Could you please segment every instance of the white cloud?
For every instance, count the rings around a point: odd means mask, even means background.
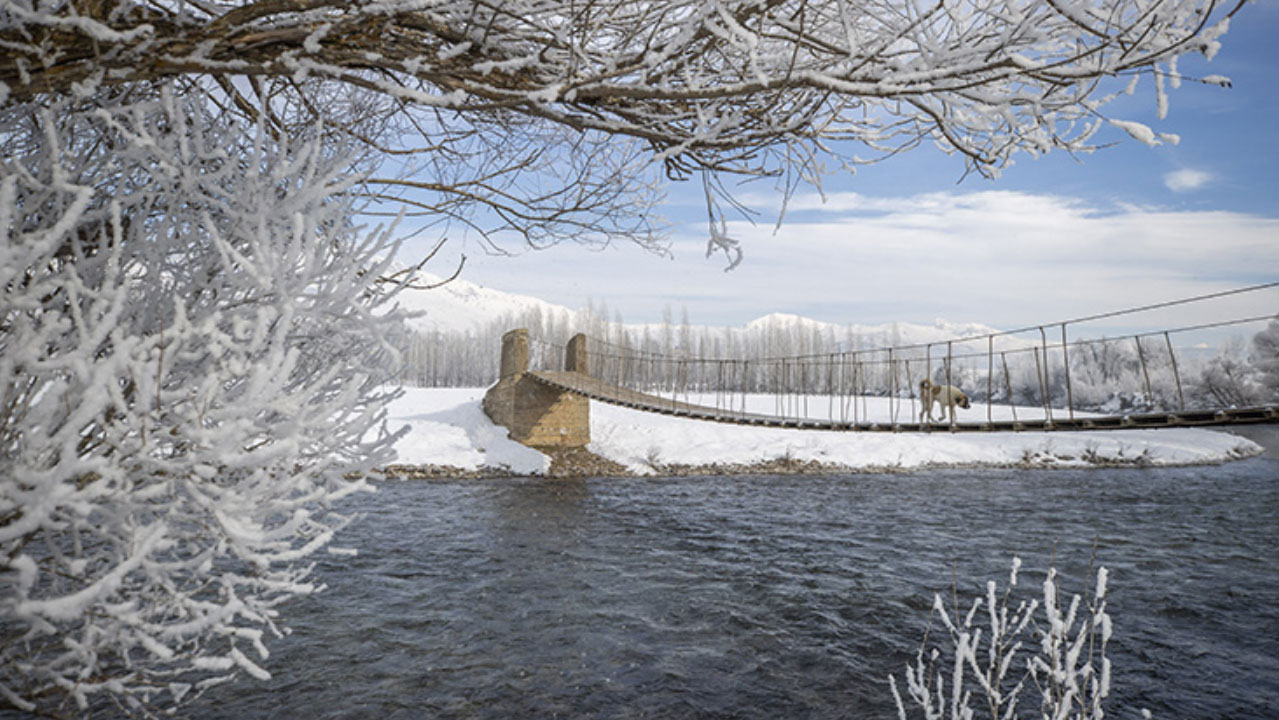
[[[1213,180],[1214,176],[1207,172],[1186,168],[1164,174],[1164,185],[1174,192],[1188,192],[1199,189]]]
[[[730,222],[729,233],[742,241],[746,259],[736,271],[725,273],[723,257],[705,258],[705,224],[691,222],[674,236],[675,260],[656,257],[624,243],[596,253],[566,245],[513,258],[471,257],[465,278],[503,290],[530,294],[574,308],[602,299],[628,321],[657,321],[664,306],[686,306],[693,323],[735,326],[771,312],[790,312],[838,323],[929,322],[936,318],[1009,327],[1033,325],[1249,285],[1279,276],[1279,218],[1215,211],[1169,211],[1142,207],[1094,206],[1074,198],[1003,191],[888,197],[835,194],[825,206],[806,197],[795,198],[805,212],[794,212],[775,234],[772,227]],[[1205,318],[1174,315],[1151,323],[1158,328],[1219,319],[1215,309]],[[1234,317],[1273,312],[1276,296],[1271,292],[1266,309],[1229,311]]]

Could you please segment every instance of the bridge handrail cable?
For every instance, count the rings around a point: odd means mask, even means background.
[[[790,364],[808,360],[820,364],[852,358],[854,362],[870,366],[925,361],[924,355],[887,357],[887,353],[898,353],[902,350],[921,349],[951,343],[972,342],[991,338],[997,335],[986,335],[963,340],[945,341],[898,346],[785,356],[771,356],[744,358],[683,356],[646,351],[588,337],[591,342],[619,350],[609,353],[592,350],[591,357],[601,360],[634,360],[671,362],[695,365],[714,365],[722,363],[748,363],[764,365]],[[996,350],[995,354],[1012,355],[1041,351],[1045,347],[1050,350],[1059,350],[1064,347],[1095,345],[1130,339],[1139,339],[1247,324],[1275,318],[1274,313],[1230,320],[1190,325],[1129,335],[1079,339],[1065,343],[1055,339],[1047,344]],[[952,360],[978,359],[988,357],[989,351],[966,351],[949,355]],[[560,351],[560,347],[546,340],[530,338],[530,343],[537,343],[554,352]],[[857,356],[883,354],[883,358],[861,358]],[[1030,330],[1038,330],[1040,326],[1034,326]]]
[[[1072,319],[982,334],[901,345],[880,346],[828,352],[777,356],[761,356],[749,358],[727,357],[699,357],[686,354],[672,354],[623,345],[596,336],[588,336],[588,340],[594,347],[592,354],[600,357],[637,358],[653,361],[671,361],[705,363],[749,361],[753,363],[788,362],[807,359],[826,358],[832,355],[853,356],[912,350],[925,350],[946,345],[962,345],[1061,327],[1173,307],[1278,287],[1279,281],[1228,290],[1079,317]],[[1240,319],[1199,324],[1120,336],[1140,338],[1217,328],[1260,321],[1277,316],[1274,313]],[[1073,341],[1076,345],[1105,342],[1115,338],[1101,337]],[[987,356],[987,351],[950,355],[955,359]],[[1030,352],[1032,347],[1007,349],[999,352]],[[614,349],[618,352],[600,352],[601,348]],[[1045,347],[1061,348],[1060,342]],[[884,360],[864,362],[889,362]]]

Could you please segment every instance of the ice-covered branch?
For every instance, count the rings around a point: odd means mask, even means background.
[[[888,678],[900,719],[908,718],[907,706],[916,708],[929,720],[974,718],[974,703],[981,708],[983,716],[995,720],[1023,717],[1018,707],[1028,680],[1040,691],[1039,715],[1054,720],[1099,720],[1105,716],[1103,703],[1110,693],[1111,666],[1105,652],[1112,633],[1111,617],[1106,613],[1107,569],[1099,568],[1095,586],[1086,596],[1074,595],[1065,608],[1060,602],[1056,568],[1050,568],[1042,585],[1043,600],[1014,600],[1021,562],[1015,557],[1007,586],[1001,594],[995,581],[987,582],[985,595],[974,599],[964,619],[953,619],[940,595],[935,596],[932,612],[939,620],[950,639],[950,648],[921,646],[904,673],[906,695],[904,699],[895,677]],[[987,626],[979,626],[983,607]],[[976,683],[976,690],[964,689],[968,683]],[[1028,650],[1027,645],[1038,646],[1038,653]]]
[[[743,4],[674,0],[639,4],[601,0],[582,3],[530,0],[493,6],[471,2],[395,3],[270,2],[150,4],[122,1],[96,17],[77,4],[0,0],[0,81],[13,101],[182,76],[259,77],[279,82],[273,93],[290,93],[289,84],[313,81],[353,86],[390,99],[408,113],[440,111],[467,117],[521,117],[583,131],[637,137],[668,158],[673,151],[695,166],[758,172],[756,152],[779,144],[844,138],[897,149],[926,138],[963,154],[978,171],[995,172],[1014,152],[1085,148],[1108,96],[1104,80],[1118,76],[1163,73],[1183,53],[1213,55],[1241,2],[1165,0],[1056,0],[1046,3],[994,0],[939,3],[866,1],[817,4],[785,0]]]
[[[238,671],[266,678],[267,637],[278,634],[278,605],[313,590],[307,559],[351,519],[335,503],[365,485],[347,475],[387,462],[390,436],[379,428],[398,354],[389,340],[400,319],[387,308],[396,288],[375,283],[393,246],[385,233],[362,234],[350,224],[349,162],[311,137],[285,143],[161,87],[148,100],[83,108],[66,99],[0,131],[0,663],[0,704],[44,712],[65,703],[87,709],[107,693],[127,707],[168,705],[195,696],[206,683]]]

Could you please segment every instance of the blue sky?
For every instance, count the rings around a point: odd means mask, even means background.
[[[777,202],[763,182],[745,188],[742,195],[762,214],[758,225],[731,223],[729,232],[743,241],[745,260],[737,269],[725,273],[723,256],[705,257],[706,220],[700,182],[670,186],[662,214],[671,220],[672,258],[663,258],[622,243],[598,251],[567,243],[547,250],[525,251],[513,244],[514,257],[486,255],[478,243],[462,238],[451,239],[446,253],[469,255],[464,279],[501,290],[529,294],[574,308],[600,301],[628,322],[659,321],[664,307],[687,311],[694,324],[737,325],[771,312],[795,313],[837,323],[930,322],[936,319],[1011,327],[1037,324],[1279,279],[1279,3],[1270,0],[1246,6],[1233,22],[1214,61],[1185,57],[1179,69],[1186,75],[1224,74],[1234,82],[1230,89],[1187,82],[1172,93],[1167,119],[1157,120],[1152,85],[1145,80],[1136,96],[1109,105],[1107,116],[1140,121],[1182,138],[1180,144],[1149,147],[1110,127],[1100,139],[1120,144],[1077,158],[1059,152],[1038,159],[1023,155],[996,180],[964,175],[961,161],[924,147],[826,182],[827,203],[808,192],[797,197],[779,231],[773,228]],[[1267,290],[1192,313],[1136,320],[1148,326],[1279,311],[1279,292]],[[432,268],[444,272],[446,258]]]

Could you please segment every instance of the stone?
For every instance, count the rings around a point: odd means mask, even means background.
[[[518,328],[503,335],[500,379],[486,394],[481,406],[494,423],[506,428],[511,439],[532,447],[582,447],[590,442],[589,400],[583,396],[554,388],[539,382],[529,374],[528,330]],[[565,354],[576,363],[574,367],[586,368],[585,337],[579,334],[569,344]]]

